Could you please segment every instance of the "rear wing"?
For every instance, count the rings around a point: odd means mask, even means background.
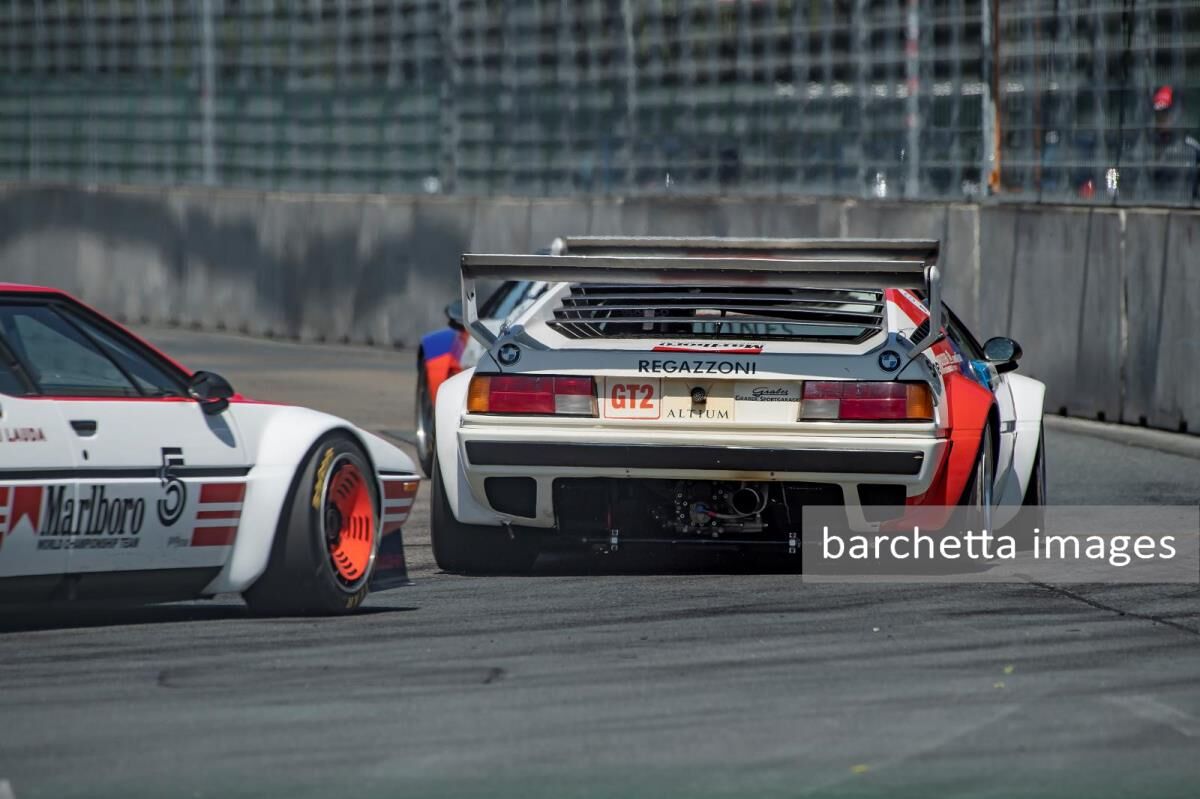
[[[490,347],[499,337],[478,320],[476,282],[480,280],[528,280],[582,284],[723,286],[742,285],[781,288],[883,289],[898,288],[923,290],[930,310],[929,332],[914,344],[913,356],[932,345],[942,333],[938,240],[873,239],[662,238],[622,237],[570,237],[556,239],[549,255],[463,254],[461,264],[464,323],[483,344]]]

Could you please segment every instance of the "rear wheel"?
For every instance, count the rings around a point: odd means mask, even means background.
[[[994,440],[990,426],[984,428],[976,462],[959,504],[963,507],[961,527],[966,530],[992,532],[992,513],[995,458],[994,451]]]
[[[540,538],[534,531],[478,525],[463,524],[454,517],[447,498],[440,467],[435,456],[432,466],[432,490],[430,528],[433,552],[437,565],[445,571],[478,574],[525,574],[531,569],[539,554]]]
[[[334,433],[325,437],[310,451],[294,479],[278,527],[266,571],[243,595],[252,612],[274,615],[328,615],[352,612],[365,600],[379,544],[378,487],[362,447],[347,433]]]
[[[1045,527],[1045,512],[1046,494],[1044,424],[1039,431],[1038,446],[1027,487],[1023,498],[1022,507],[1014,519],[1006,528],[1006,533],[1014,538],[1018,549],[1032,549],[1036,535],[1035,531],[1042,531]]]
[[[429,387],[426,365],[422,354],[418,358],[417,370],[416,435],[418,458],[421,466],[427,477],[432,477],[433,461],[435,446],[435,419],[433,402]]]

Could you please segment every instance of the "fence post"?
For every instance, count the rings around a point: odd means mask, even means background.
[[[907,111],[906,116],[907,144],[906,148],[907,172],[904,195],[911,198],[919,196],[920,164],[920,25],[919,0],[908,0],[906,16],[906,55]]]
[[[997,68],[994,45],[998,32],[993,30],[993,24],[997,21],[992,0],[986,0],[981,5],[981,107],[980,111],[982,147],[980,169],[980,195],[985,196],[999,189],[999,179],[997,118],[994,92]]]
[[[215,85],[215,72],[212,9],[213,0],[201,0],[202,58],[202,78],[201,95],[203,182],[207,185],[216,185],[216,161],[214,121]]]
[[[457,96],[461,82],[459,44],[460,28],[458,0],[449,0],[443,4],[444,14],[441,32],[443,45],[440,49],[439,56],[442,60],[442,65],[439,95],[440,162],[436,193],[452,193],[457,190],[458,162],[461,135],[456,103]],[[434,186],[427,185],[427,192]]]
[[[626,149],[627,157],[624,193],[633,191],[636,178],[637,119],[638,112],[636,50],[633,31],[634,27],[633,4],[630,0],[622,0],[621,8],[626,56]]]

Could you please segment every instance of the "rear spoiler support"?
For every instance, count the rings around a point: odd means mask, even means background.
[[[787,288],[822,288],[880,290],[890,288],[924,290],[930,316],[928,334],[911,343],[910,358],[924,351],[943,336],[938,241],[922,240],[862,239],[782,239],[589,237],[556,239],[549,255],[463,254],[461,263],[464,322],[479,341],[490,348],[500,337],[483,325],[478,316],[476,281],[519,279],[552,282],[641,285],[752,286]]]

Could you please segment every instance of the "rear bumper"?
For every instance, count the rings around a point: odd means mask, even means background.
[[[924,493],[932,484],[948,443],[931,430],[841,434],[826,430],[813,434],[746,430],[666,430],[629,427],[618,429],[577,425],[464,424],[457,432],[462,468],[473,499],[496,514],[496,521],[536,527],[554,527],[553,482],[556,478],[604,477],[634,479],[803,482],[840,485],[852,520],[859,516],[859,484],[901,484],[907,497]],[[530,477],[538,483],[533,516],[502,514],[489,499],[485,483],[489,477]]]
[[[877,450],[830,448],[813,449],[805,448],[647,444],[580,443],[552,442],[466,441],[465,448],[468,464],[480,467],[524,467],[584,469],[621,469],[738,472],[769,470],[798,473],[916,476],[920,474],[926,453],[920,449]]]

